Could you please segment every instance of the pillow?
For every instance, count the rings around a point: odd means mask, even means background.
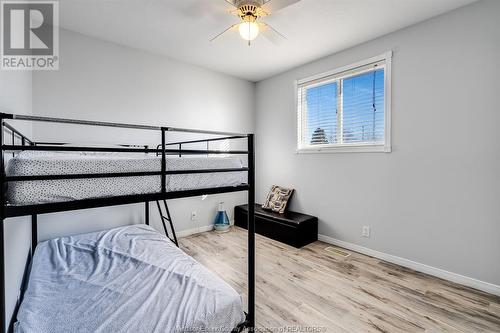
[[[285,211],[287,203],[293,193],[294,189],[290,189],[282,187],[275,185],[273,185],[270,192],[267,196],[266,201],[262,206],[263,209],[266,209],[283,214]]]

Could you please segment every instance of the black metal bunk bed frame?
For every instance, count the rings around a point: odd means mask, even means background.
[[[255,164],[254,135],[157,126],[91,121],[0,113],[0,196],[1,200],[0,211],[0,288],[0,332],[6,332],[5,267],[5,218],[31,216],[31,249],[26,268],[26,273],[37,243],[38,215],[48,213],[112,206],[145,202],[145,223],[149,225],[149,203],[153,201],[157,202],[172,199],[231,192],[248,191],[248,307],[245,321],[236,327],[233,332],[240,332],[246,328],[252,333],[255,329],[255,229],[254,214],[255,192]],[[18,176],[7,176],[5,172],[5,153],[24,150],[43,151],[63,151],[155,153],[161,157],[161,171],[146,172],[40,175]],[[136,176],[161,176],[161,192],[118,196],[19,206],[7,205],[5,189],[9,182],[42,180],[82,179],[120,177],[133,177]],[[18,120],[32,122],[49,122],[53,123],[109,127],[157,131],[161,132],[161,143],[155,150],[144,146],[98,147],[77,147],[51,143],[33,142],[5,120]],[[239,186],[221,187],[175,191],[166,191],[166,175],[229,172],[248,171],[248,182]],[[239,168],[188,170],[166,170],[166,155],[181,155],[233,154],[244,154],[248,156],[248,167]],[[227,140],[247,138],[247,150],[234,150],[224,151],[208,149],[210,141]],[[166,141],[166,132],[179,132],[210,135],[219,135],[224,137],[168,143]],[[182,145],[207,142],[207,150],[189,149],[182,149]],[[8,330],[11,331],[21,299],[19,300],[9,324]],[[12,145],[5,144],[5,131],[11,133]],[[167,209],[167,217],[161,216],[163,222],[164,218],[171,221],[170,215]],[[178,146],[178,149],[166,149],[171,145]],[[16,139],[21,140],[20,144],[16,144]]]

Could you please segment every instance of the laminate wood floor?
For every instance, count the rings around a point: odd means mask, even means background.
[[[351,254],[346,258],[325,249],[331,245],[321,242],[316,242],[301,249],[296,249],[261,236],[257,235],[256,248],[256,317],[257,325],[262,331],[279,332],[390,332],[500,332],[500,297],[488,294],[361,254],[345,250]],[[246,299],[247,269],[246,230],[234,227],[230,232],[223,234],[207,232],[180,239],[180,245],[183,250],[225,280]]]

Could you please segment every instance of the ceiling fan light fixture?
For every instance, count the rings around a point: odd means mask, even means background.
[[[259,20],[269,14],[266,7],[271,1],[277,11],[278,10],[302,0],[223,0],[229,4],[234,8],[229,13],[238,16],[242,21],[239,23],[235,23],[211,39],[210,41],[213,41],[229,31],[233,31],[237,29],[242,39],[248,42],[249,47],[252,41],[256,39],[259,35],[261,33],[272,42],[276,44],[275,38],[273,36],[286,39],[286,37],[268,24]]]
[[[240,35],[244,40],[248,41],[252,41],[256,39],[259,34],[260,30],[259,26],[256,22],[246,21],[239,24],[239,31]]]

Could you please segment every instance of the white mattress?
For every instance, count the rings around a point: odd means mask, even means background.
[[[60,238],[40,243],[35,251],[28,287],[18,313],[15,332],[20,333],[28,332],[45,333],[96,332],[116,333],[125,332],[229,332],[245,319],[241,298],[234,289],[183,252],[164,236],[145,225],[135,225],[100,232]]]
[[[48,152],[34,151],[23,151],[11,159],[8,163],[6,173],[10,176],[43,175],[58,174],[75,174],[161,171],[161,156],[133,153]],[[136,177],[103,178],[64,180],[25,181],[9,182],[7,190],[7,199],[9,204],[16,205],[22,205],[77,200],[89,198],[108,197],[122,195],[141,194],[159,192],[161,188],[160,176],[140,176]],[[168,175],[166,185],[167,191],[176,191],[205,188],[231,186],[237,186],[247,182],[247,172],[225,172],[218,173]],[[219,157],[183,158],[167,158],[167,170],[242,168],[242,161],[238,158],[223,158]]]

